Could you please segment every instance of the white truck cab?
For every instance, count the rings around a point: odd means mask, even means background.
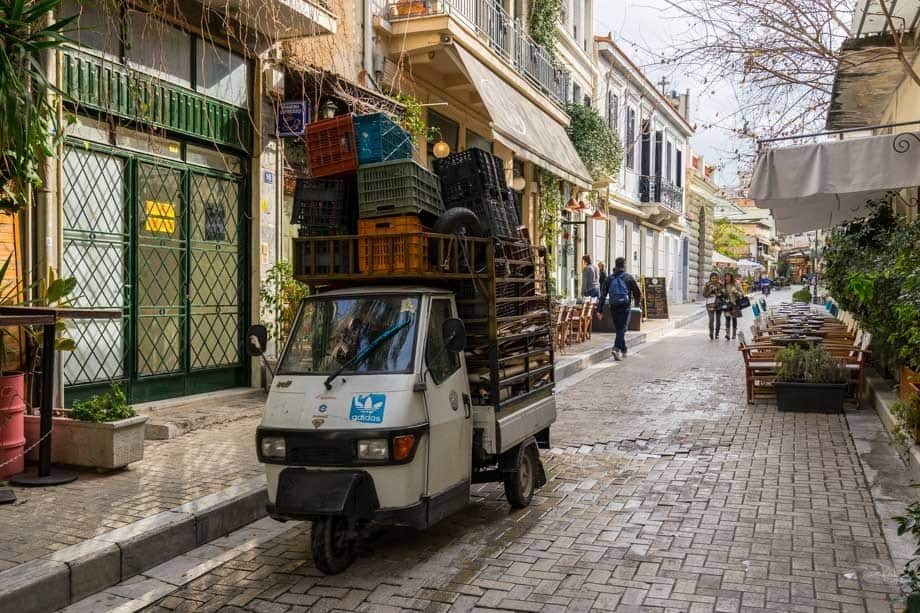
[[[506,411],[473,403],[464,353],[466,333],[459,317],[453,290],[420,286],[372,286],[328,291],[303,300],[277,366],[257,438],[258,458],[265,466],[268,484],[269,512],[274,518],[312,520],[311,548],[319,570],[332,574],[345,570],[355,558],[355,544],[369,522],[408,525],[422,530],[468,505],[471,483],[502,480],[510,505],[524,508],[545,480],[536,441],[548,443],[549,427],[556,417],[552,390],[537,399],[529,399]],[[255,325],[248,335],[247,347],[254,356],[264,351],[265,329]]]

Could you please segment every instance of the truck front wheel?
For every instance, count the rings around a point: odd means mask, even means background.
[[[357,531],[353,529],[348,520],[342,517],[325,517],[313,521],[311,533],[311,550],[315,565],[323,573],[329,575],[339,574],[348,568],[356,558],[356,549]]]
[[[531,502],[535,488],[538,469],[537,465],[539,461],[535,445],[528,445],[521,453],[517,454],[519,459],[514,469],[504,473],[504,490],[508,501],[512,508],[519,509],[527,507]]]

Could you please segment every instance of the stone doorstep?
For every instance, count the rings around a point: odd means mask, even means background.
[[[56,552],[50,556],[0,572],[0,611],[16,611],[20,613],[41,613],[62,608],[97,594],[115,605],[128,598],[107,589],[154,568],[265,517],[267,497],[264,477],[257,477],[240,484],[133,523]],[[574,375],[609,356],[609,346],[582,355],[557,371],[557,382]],[[702,310],[670,322],[666,326],[650,333],[656,337],[689,324],[703,316],[706,312]],[[187,396],[183,401],[150,403],[137,408],[153,418],[156,411],[191,404]],[[194,397],[199,404],[202,399],[229,399],[258,391],[247,387],[222,393]],[[629,348],[647,343],[649,333],[638,333],[627,340]],[[146,582],[158,581],[147,577]]]
[[[145,434],[146,440],[161,440],[172,439],[192,431],[232,422],[242,419],[259,416],[262,411],[262,401],[251,405],[245,401],[250,397],[256,399],[265,395],[261,389],[245,387],[227,390],[135,405],[138,414],[148,416]]]
[[[50,556],[21,565],[0,573],[0,611],[16,611],[20,613],[42,613],[59,609],[120,583],[147,570],[224,536],[264,517],[267,495],[264,477],[256,477],[238,485],[108,532],[56,552]]]

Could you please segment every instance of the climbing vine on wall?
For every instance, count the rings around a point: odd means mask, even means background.
[[[623,149],[618,137],[607,125],[604,120],[594,108],[581,104],[570,104],[565,108],[571,119],[567,132],[579,155],[594,179],[598,179],[604,176],[615,176],[619,171],[623,156]]]
[[[540,208],[539,229],[542,242],[547,249],[547,265],[550,271],[555,270],[555,251],[561,226],[562,194],[558,178],[550,172],[540,169],[538,179],[540,194]]]
[[[532,0],[528,26],[531,38],[546,49],[552,58],[556,57],[556,24],[559,20],[563,5],[563,0]]]

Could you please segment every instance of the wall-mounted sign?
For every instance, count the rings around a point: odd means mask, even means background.
[[[264,171],[263,174],[263,180],[265,184],[271,184],[273,183],[273,179],[274,177],[272,172],[270,171]]]
[[[148,200],[145,203],[145,216],[144,227],[146,232],[157,234],[174,234],[176,229],[176,211],[174,205],[171,203]]]
[[[279,137],[290,137],[303,136],[306,124],[309,122],[309,109],[307,101],[303,100],[299,101],[289,101],[280,103],[277,120],[277,131]]]

